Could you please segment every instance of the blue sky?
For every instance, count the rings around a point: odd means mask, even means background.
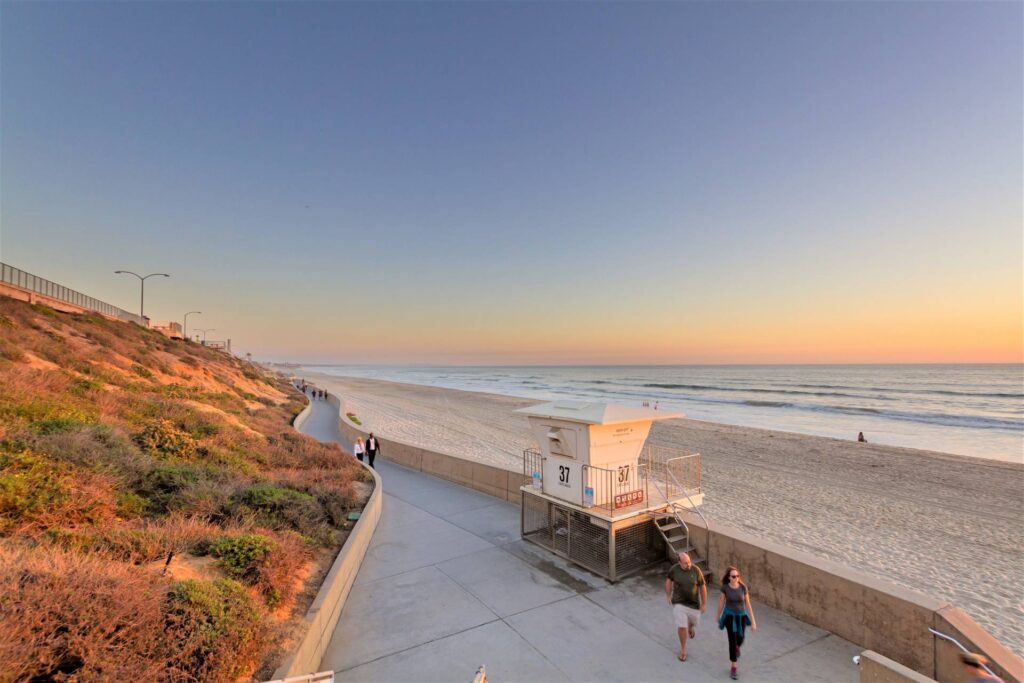
[[[689,362],[1016,360],[1021,354],[1022,7],[1020,3],[782,3],[4,3],[0,9],[0,259],[130,309],[135,306],[137,286],[112,270],[167,271],[173,279],[151,284],[146,312],[162,320],[199,307],[202,321],[258,357],[371,362]]]

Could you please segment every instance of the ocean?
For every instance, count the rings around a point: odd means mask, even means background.
[[[869,442],[1014,462],[1024,462],[1024,364],[959,364],[953,365],[563,366],[489,366],[469,367],[309,365],[303,368],[327,374],[375,379],[547,400],[568,398],[635,404],[647,401],[661,409],[683,411],[688,417],[700,420],[855,440],[861,431]]]

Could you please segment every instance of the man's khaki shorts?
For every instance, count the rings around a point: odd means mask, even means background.
[[[692,625],[695,629],[699,623],[701,616],[700,610],[680,604],[673,604],[672,609],[676,626],[680,629],[687,628]]]

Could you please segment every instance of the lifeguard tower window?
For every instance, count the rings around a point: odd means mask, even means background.
[[[547,433],[550,454],[570,458],[576,458],[576,435],[575,431],[562,429],[555,427],[551,427]]]

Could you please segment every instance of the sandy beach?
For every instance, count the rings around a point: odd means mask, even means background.
[[[714,519],[931,595],[942,597],[961,607],[1018,654],[1024,652],[1024,606],[1020,589],[1024,578],[1024,466],[932,452],[682,419],[656,423],[649,441],[702,454],[706,515]],[[533,445],[525,418],[511,410],[536,401],[505,396],[371,380],[307,374],[306,379],[341,395],[365,427],[380,435],[385,453],[388,438],[515,470],[521,469],[521,450]]]

